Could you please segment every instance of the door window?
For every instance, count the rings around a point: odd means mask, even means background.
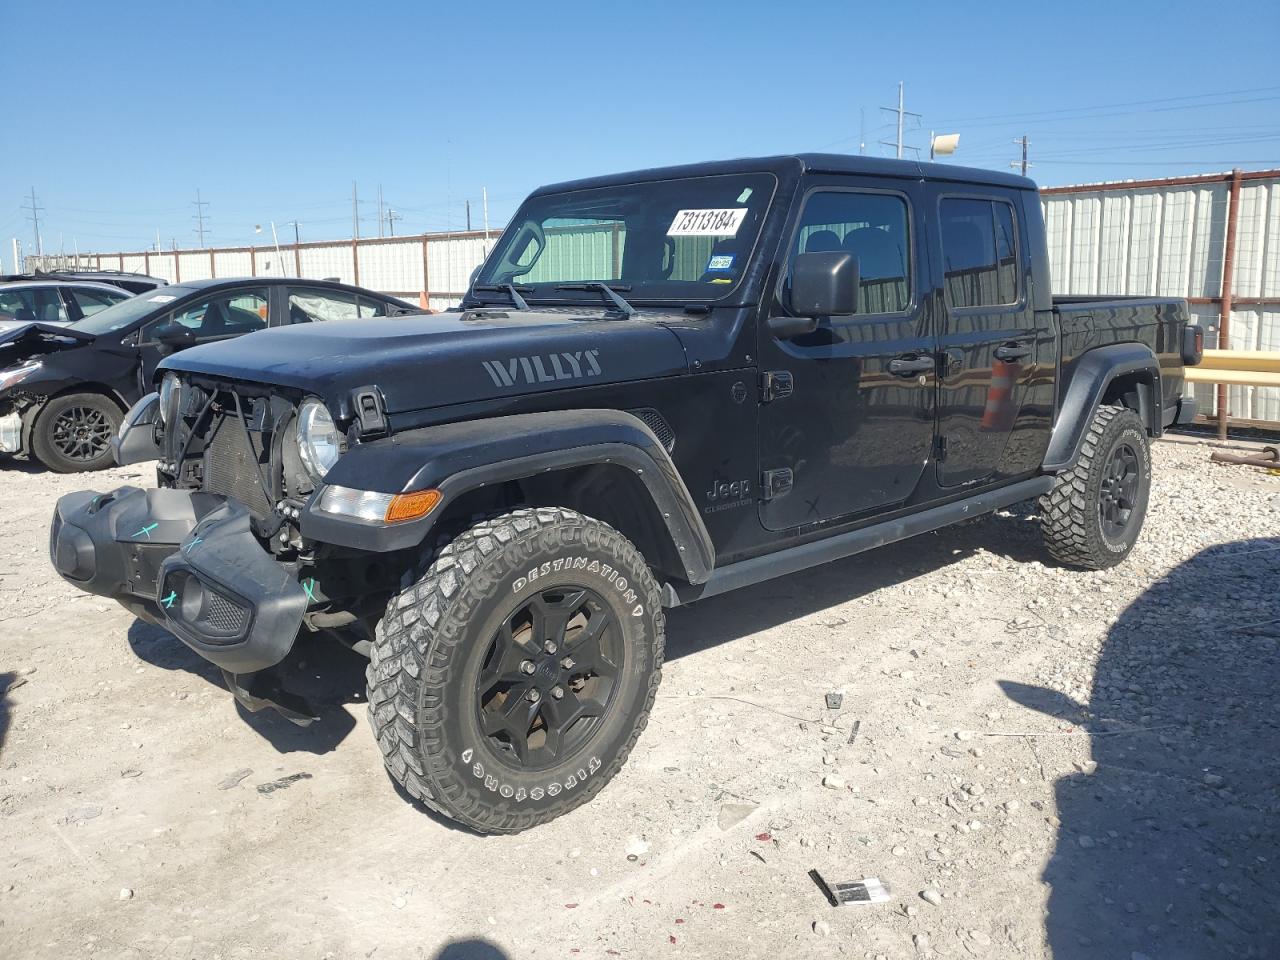
[[[0,320],[22,320],[26,322],[65,323],[70,321],[57,288],[44,288],[10,289],[0,288]]]
[[[1018,303],[1017,240],[1012,206],[1004,201],[964,198],[946,198],[941,201],[941,235],[945,274],[945,290],[948,306],[957,308],[1010,305]]]
[[[128,298],[128,294],[122,292],[116,294],[105,291],[92,290],[81,288],[71,288],[69,292],[78,306],[83,316],[87,317],[104,309],[121,300]]]
[[[265,328],[267,324],[268,306],[267,292],[264,288],[223,293],[182,308],[154,323],[148,329],[147,341],[153,341],[154,337],[150,335],[158,324],[172,321],[193,330],[199,340],[214,338],[236,336]]]
[[[358,297],[359,313],[360,317],[383,317],[389,314],[388,304],[365,297]]]
[[[364,314],[359,310],[355,295],[339,291],[318,289],[291,289],[289,296],[289,324],[323,321],[354,319]]]
[[[844,191],[814,192],[807,198],[792,253],[847,251],[857,256],[860,273],[858,315],[896,313],[906,310],[911,300],[908,209],[904,198],[889,194],[869,194]]]

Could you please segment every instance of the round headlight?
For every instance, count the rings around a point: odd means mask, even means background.
[[[297,435],[299,454],[303,464],[314,481],[320,481],[338,460],[341,450],[342,435],[337,429],[329,412],[323,403],[316,399],[308,399],[303,402],[298,416]]]
[[[181,397],[181,385],[178,375],[172,372],[166,374],[162,380],[159,393],[159,417],[162,424],[166,424],[177,419]]]

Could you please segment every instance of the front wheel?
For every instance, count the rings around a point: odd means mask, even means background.
[[[1040,499],[1042,534],[1053,558],[1066,565],[1096,570],[1112,567],[1128,557],[1141,531],[1148,503],[1151,478],[1151,462],[1148,436],[1141,420],[1135,411],[1119,406],[1101,406],[1095,413],[1075,463],[1056,477],[1055,487]]]
[[[123,421],[121,410],[112,400],[99,394],[71,394],[54,398],[40,411],[32,431],[32,454],[51,471],[62,473],[100,470],[115,465],[110,443]]]
[[[660,678],[664,641],[664,621],[657,584],[637,548],[611,527],[568,509],[521,509],[474,525],[440,550],[423,576],[392,599],[378,628],[367,674],[370,720],[390,774],[413,798],[481,833],[514,833],[556,818],[592,798],[621,767],[646,724]]]

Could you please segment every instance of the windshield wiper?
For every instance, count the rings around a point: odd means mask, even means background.
[[[508,283],[506,284],[489,284],[477,285],[473,287],[473,291],[489,291],[506,293],[510,298],[515,308],[520,311],[526,311],[531,309],[528,304],[521,295],[521,292],[532,292],[535,288],[531,286],[518,286]]]
[[[602,282],[582,282],[557,285],[555,290],[592,290],[600,292],[619,311],[629,318],[635,314],[635,308],[615,291],[619,290],[628,291],[632,289],[630,285],[619,285],[613,288]]]

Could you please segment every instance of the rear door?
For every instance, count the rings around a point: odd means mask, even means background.
[[[930,186],[938,228],[931,240],[943,283],[944,316],[939,345],[940,361],[938,407],[939,456],[937,460],[937,480],[944,487],[992,482],[1033,468],[1038,461],[1035,448],[1043,432],[1038,421],[1040,405],[1024,406],[1042,373],[1039,353],[1051,353],[1041,341],[1029,293],[1030,265],[1023,238],[1027,236],[1018,191],[992,187],[956,189],[955,185],[939,183]],[[1022,438],[1035,440],[1027,450],[1020,449]]]
[[[760,330],[759,367],[775,394],[762,404],[760,419],[761,464],[765,471],[790,471],[791,492],[761,503],[761,521],[768,530],[784,530],[824,521],[882,512],[908,499],[922,478],[934,438],[934,341],[924,295],[924,247],[918,227],[918,182],[840,177],[814,178],[807,183],[798,220],[792,232],[783,277],[773,298],[772,315],[787,313],[789,267],[799,253],[845,250],[858,256],[861,278],[858,314],[824,319],[814,333],[785,341],[773,337],[766,322]],[[778,385],[789,381],[789,396],[778,390]]]

